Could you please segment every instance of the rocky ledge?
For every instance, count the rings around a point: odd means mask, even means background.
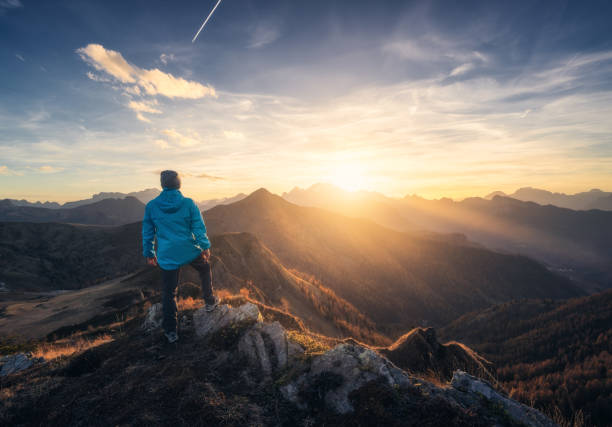
[[[399,402],[416,407],[433,402],[446,411],[444,416],[453,417],[460,416],[455,414],[470,414],[478,425],[510,425],[553,426],[557,425],[539,411],[508,398],[486,381],[456,370],[449,385],[443,386],[435,385],[404,371],[373,349],[352,340],[347,340],[320,354],[308,354],[300,344],[291,340],[283,327],[277,322],[264,322],[257,306],[250,302],[235,308],[223,304],[210,313],[201,308],[194,312],[192,325],[198,340],[215,340],[221,335],[232,335],[237,341],[235,356],[245,359],[245,368],[260,381],[269,383],[277,387],[284,398],[303,410],[320,409],[338,414],[350,414],[356,410],[353,402],[369,388],[378,392],[383,390]],[[162,312],[155,305],[150,308],[144,327],[149,330],[159,324],[157,318]]]

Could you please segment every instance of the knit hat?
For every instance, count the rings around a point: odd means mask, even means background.
[[[163,189],[179,189],[181,185],[181,181],[179,176],[177,172],[170,170],[163,170],[160,175],[161,185]]]

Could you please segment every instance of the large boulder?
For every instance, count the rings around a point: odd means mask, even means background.
[[[246,357],[252,367],[260,371],[267,376],[287,368],[289,362],[304,352],[301,346],[289,340],[285,331],[278,321],[271,323],[256,323],[245,332],[240,339],[238,345],[238,349],[241,354]]]
[[[320,386],[322,382],[327,382],[325,389],[318,391],[323,393],[323,399],[326,406],[337,413],[348,413],[354,410],[349,400],[349,394],[363,386],[368,382],[383,379],[390,387],[406,387],[411,385],[411,381],[408,375],[379,354],[370,349],[354,343],[342,343],[327,352],[312,359],[309,371],[303,374],[293,381],[281,387],[281,391],[284,397],[302,407],[306,407],[307,403],[301,397],[313,394],[309,391]]]
[[[227,305],[221,305],[211,312],[207,312],[204,307],[197,310],[193,316],[193,324],[197,336],[203,338],[211,335],[223,329],[237,325],[246,326],[253,324],[264,321],[263,320],[258,308],[255,304],[249,302],[238,307],[234,308]]]
[[[485,399],[490,402],[490,406],[499,408],[510,418],[519,423],[530,426],[539,427],[553,427],[558,425],[551,420],[539,411],[502,395],[493,388],[490,384],[483,380],[472,376],[459,370],[454,373],[451,384],[455,392],[451,392],[452,396],[464,404],[471,405],[477,404],[479,399]]]

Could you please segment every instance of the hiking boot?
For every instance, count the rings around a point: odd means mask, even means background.
[[[165,335],[167,339],[169,344],[175,343],[179,338],[176,332],[168,332],[170,333],[165,333]]]
[[[205,306],[205,310],[206,312],[210,312],[212,311],[218,306],[219,302],[219,298],[216,296],[214,296],[214,302],[210,304],[208,303],[207,302]]]

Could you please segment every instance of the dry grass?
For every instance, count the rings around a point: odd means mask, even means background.
[[[107,343],[113,341],[112,335],[107,334],[91,339],[80,338],[63,340],[53,343],[44,343],[38,346],[32,353],[34,357],[43,357],[47,360],[51,360],[75,354]]]
[[[321,354],[331,349],[332,345],[319,339],[315,334],[305,332],[295,331],[287,331],[287,335],[289,339],[299,344],[303,347],[305,351],[305,355],[316,355]]]
[[[203,300],[199,299],[195,299],[191,297],[186,297],[188,298],[182,298],[178,299],[177,304],[178,310],[180,311],[197,309],[203,306],[204,304]]]

